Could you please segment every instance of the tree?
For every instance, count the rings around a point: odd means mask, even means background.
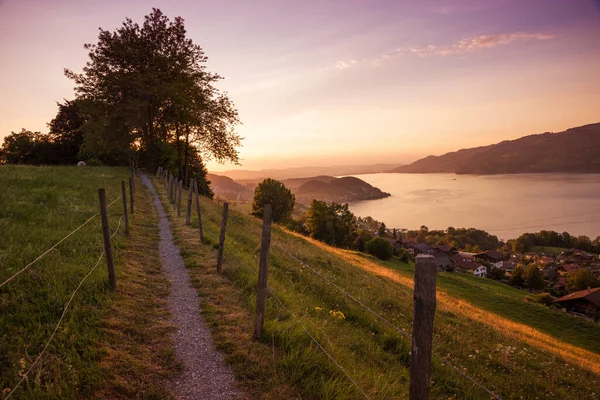
[[[52,144],[47,136],[39,132],[34,132],[22,129],[20,133],[13,132],[4,138],[2,147],[0,151],[2,162],[10,164],[30,164],[34,165],[49,164],[54,164],[55,162],[53,153]]]
[[[100,29],[97,44],[85,44],[85,49],[89,50],[89,60],[80,75],[66,69],[64,74],[75,82],[77,99],[81,101],[81,109],[85,121],[82,127],[84,134],[83,151],[87,154],[111,157],[122,163],[124,158],[137,156],[146,167],[154,170],[164,143],[173,143],[176,147],[178,175],[183,179],[188,179],[190,145],[195,146],[204,160],[212,158],[220,162],[227,161],[238,162],[238,148],[241,139],[235,132],[235,127],[239,122],[237,111],[227,95],[220,92],[214,85],[222,77],[206,70],[207,59],[201,47],[195,44],[187,37],[183,18],[177,17],[172,21],[155,7],[140,26],[129,18],[114,32]]]
[[[366,244],[366,248],[367,252],[382,260],[388,260],[392,257],[393,253],[393,247],[389,241],[381,237],[376,237],[369,240]]]
[[[363,237],[362,236],[358,236],[356,239],[355,244],[358,251],[363,252],[365,251],[365,241]]]
[[[52,141],[55,153],[59,163],[64,164],[75,164],[78,160],[80,148],[83,143],[83,133],[82,128],[84,121],[80,109],[80,101],[75,100],[71,101],[65,101],[64,104],[57,103],[59,109],[55,118],[48,124],[49,130],[48,138]]]
[[[524,269],[523,265],[519,264],[514,268],[514,269],[509,280],[509,284],[512,286],[520,288],[524,286],[524,277],[523,277],[525,269]]]
[[[587,268],[583,268],[570,273],[567,276],[567,281],[566,288],[569,293],[590,288],[594,288],[600,286],[600,283],[598,279],[591,270]]]
[[[264,206],[267,204],[271,204],[272,210],[272,217],[273,221],[278,222],[283,221],[291,217],[295,203],[295,195],[281,182],[275,179],[267,178],[258,185],[255,190],[252,215],[262,218],[264,213]]]
[[[494,280],[499,280],[503,279],[505,275],[505,271],[503,269],[494,267],[491,267],[487,276],[488,277]]]
[[[529,289],[540,290],[545,287],[545,282],[543,274],[539,269],[536,264],[528,264],[523,273],[523,277],[524,283]]]
[[[355,217],[349,210],[347,204],[341,204],[333,202],[328,205],[326,202],[314,199],[306,213],[306,228],[310,236],[314,238],[335,246],[351,246],[352,242],[353,234],[356,235],[356,228],[354,224]]]
[[[381,222],[381,223],[378,229],[378,235],[381,237],[385,237],[387,236],[386,231],[386,226],[384,222]]]
[[[332,219],[326,202],[314,199],[306,212],[306,227],[310,237],[328,243],[333,242],[333,238]]]

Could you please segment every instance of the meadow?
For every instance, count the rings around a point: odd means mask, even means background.
[[[281,398],[282,391],[292,397],[327,399],[342,398],[407,399],[409,370],[412,303],[412,280],[414,265],[397,261],[383,262],[356,252],[337,249],[287,231],[279,227],[274,227],[269,266],[269,282],[272,292],[268,298],[264,334],[259,344],[251,341],[254,310],[261,221],[232,210],[227,229],[225,263],[222,276],[215,273],[216,246],[221,218],[221,203],[202,198],[203,220],[208,243],[199,244],[196,220],[190,228],[169,207],[176,237],[200,295],[204,312],[219,348],[246,390],[266,398]],[[492,391],[501,398],[593,399],[600,397],[600,328],[526,300],[527,294],[488,280],[456,274],[438,274],[438,303],[435,322],[432,398],[489,399]],[[168,202],[162,183],[155,180],[164,204]],[[343,290],[371,309],[373,313],[344,294]],[[457,370],[473,379],[464,378]]]
[[[4,399],[23,377],[21,385],[10,398],[120,398],[127,386],[140,389],[136,385],[149,368],[132,368],[133,365],[157,364],[156,370],[166,375],[169,368],[175,370],[173,358],[169,356],[168,327],[154,319],[164,313],[156,301],[167,293],[165,282],[149,274],[158,239],[156,226],[157,216],[153,214],[149,195],[140,187],[136,196],[140,201],[138,213],[131,216],[131,238],[125,238],[121,195],[121,179],[127,181],[130,171],[126,168],[0,166],[0,283],[4,283],[0,290],[0,390]],[[100,216],[93,217],[99,210],[97,189],[106,188],[107,203],[118,199],[108,210],[117,272],[117,291],[109,289],[105,259],[100,259],[103,247]],[[147,328],[149,319],[162,336],[161,342],[152,344],[150,339],[137,334],[140,325]],[[87,224],[20,274],[14,275],[71,232],[88,220]],[[58,329],[54,330],[71,296],[88,273],[90,274],[74,297]],[[160,355],[165,362],[143,358],[142,344]],[[25,375],[44,348],[53,331],[55,336],[36,365]],[[129,370],[124,388],[114,371]],[[131,314],[131,309],[147,311],[146,315]],[[146,388],[160,394],[162,389]],[[124,330],[129,330],[127,335],[120,336]],[[139,253],[148,255],[145,259]]]

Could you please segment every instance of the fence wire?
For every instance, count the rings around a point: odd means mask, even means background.
[[[81,229],[91,221],[99,215],[99,213],[96,213],[88,219],[82,224],[64,237],[59,241],[48,249],[27,265],[0,284],[0,288],[1,288],[15,278],[25,271],[34,264],[45,256],[59,245]],[[111,202],[107,207],[109,207],[122,198],[122,196],[120,196]]]
[[[23,374],[21,378],[15,386],[9,393],[5,399],[9,399],[13,394],[28,377],[30,373],[42,358],[54,337],[55,337],[62,322],[75,296],[84,283],[88,278],[97,268],[105,253],[104,248],[99,257],[94,265],[88,273],[84,277],[73,292],[65,305],[62,313],[52,333],[46,342],[42,350],[38,355],[27,371]],[[112,238],[118,233],[123,216],[121,216],[119,220],[118,225],[111,237]],[[120,198],[115,200],[116,201],[120,199]]]

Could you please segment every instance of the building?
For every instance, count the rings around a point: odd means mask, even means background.
[[[476,254],[475,257],[478,261],[485,261],[490,263],[492,267],[502,268],[504,260],[506,260],[506,256],[502,253],[495,250],[488,250],[488,251],[481,253]]]
[[[600,321],[600,288],[596,288],[592,289],[588,289],[571,293],[555,300],[553,303],[560,305],[564,311],[578,315],[586,316],[596,322]]]
[[[467,258],[460,254],[457,254],[449,258],[454,263],[454,271],[459,272],[470,273],[476,276],[483,277],[487,276],[487,268],[480,264]]]

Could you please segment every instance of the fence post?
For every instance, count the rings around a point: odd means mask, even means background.
[[[261,245],[261,249],[259,265],[259,271],[257,289],[256,312],[254,327],[254,340],[258,340],[260,339],[264,323],[264,319],[267,287],[268,265],[268,260],[270,247],[271,231],[271,205],[267,203],[264,207]]]
[[[135,166],[133,163],[132,166],[131,183],[133,189],[133,193],[134,195],[136,191],[135,182],[135,175],[136,177],[135,170]]]
[[[416,257],[414,284],[414,305],[412,339],[412,347],[410,367],[410,375],[409,400],[425,400],[429,399],[431,368],[432,342],[434,319],[436,304],[436,279],[437,269],[433,255],[420,254]]]
[[[193,191],[192,182],[193,182],[192,178],[189,179],[188,190],[187,207],[186,211],[186,215],[185,224],[187,225],[191,225],[191,216],[192,196],[192,189]]]
[[[116,286],[116,280],[113,260],[112,251],[110,232],[106,199],[105,189],[101,187],[98,191],[101,218],[103,234],[105,252],[108,272],[108,276],[110,287],[114,289]]]
[[[183,180],[179,180],[178,190],[177,207],[177,217],[180,217],[181,215],[181,206],[182,200],[183,184]]]
[[[130,234],[129,227],[128,210],[127,203],[126,188],[126,184],[124,180],[121,181],[122,196],[123,208],[125,223],[125,232],[128,237]]]
[[[197,181],[195,179],[194,181],[194,190],[196,202],[196,208],[198,219],[199,228],[200,242],[204,244],[203,228],[202,224],[201,211],[198,189]]]
[[[132,215],[134,212],[134,190],[133,183],[134,179],[133,176],[130,176],[129,180],[130,202],[130,211]]]
[[[223,213],[221,227],[220,235],[218,252],[217,267],[217,272],[221,274],[222,268],[222,262],[224,250],[225,235],[228,215],[228,204],[226,201],[223,205]]]
[[[159,177],[160,177],[161,170],[161,166],[158,166],[156,174],[157,179]]]

